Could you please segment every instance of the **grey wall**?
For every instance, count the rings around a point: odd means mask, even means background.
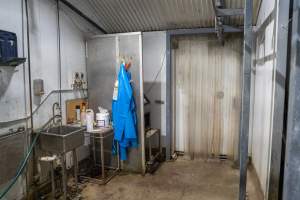
[[[35,109],[42,100],[53,90],[59,89],[59,75],[58,46],[57,15],[56,4],[54,0],[29,0],[31,51],[31,72],[32,80],[39,78],[44,80],[45,95],[42,96],[41,99],[34,97],[33,109]],[[85,38],[89,33],[95,30],[86,24],[66,8],[62,7],[60,14],[61,32],[62,78],[62,89],[71,89],[72,78],[75,71],[86,73],[85,52]],[[15,68],[5,67],[0,67],[0,125],[4,122],[29,116],[29,102],[28,69],[28,63],[23,64]],[[18,40],[18,52],[20,57],[27,57],[25,9],[22,0],[0,0],[0,29],[17,33]],[[53,103],[59,100],[57,94],[50,97],[34,116],[34,128],[38,128],[50,118],[52,114],[51,108]],[[70,92],[62,94],[62,103],[64,122],[65,100],[84,97],[86,95],[81,92]],[[22,196],[24,187],[17,184],[7,198],[10,199],[18,199]],[[1,125],[0,130],[0,134],[7,133],[9,128],[15,128],[21,126],[29,126],[29,123],[23,122],[7,126]],[[78,156],[82,157],[86,155],[88,151],[85,150]],[[22,34],[24,34],[24,46],[22,40]],[[20,180],[20,183],[24,181]]]
[[[144,84],[144,92],[151,102],[149,110],[151,110],[151,127],[161,129],[162,137],[162,143],[165,144],[166,128],[166,67],[166,32],[159,31],[157,32],[147,32],[143,33],[143,62]],[[158,104],[157,100],[162,102]]]

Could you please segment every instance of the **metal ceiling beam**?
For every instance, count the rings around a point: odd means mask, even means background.
[[[220,16],[240,16],[244,15],[244,9],[220,9],[217,8],[216,11],[217,14],[215,15]]]
[[[103,33],[106,34],[107,34],[107,30],[106,32],[105,29],[100,26],[86,15],[77,8],[72,4],[66,0],[59,0],[59,2],[63,3],[65,5],[73,11],[83,18],[88,22],[91,24]]]
[[[177,35],[188,35],[203,34],[207,34],[216,33],[216,29],[214,28],[196,28],[194,29],[179,29],[169,30],[167,31],[168,35],[174,36]],[[244,31],[243,28],[237,27],[235,27],[224,25],[224,33],[242,33]]]
[[[244,32],[244,27],[243,26],[239,26],[239,27],[227,25],[223,25],[224,33],[233,32]]]
[[[244,48],[243,52],[244,56],[243,55],[242,82],[242,99],[241,118],[240,122],[239,145],[240,177],[239,196],[239,200],[246,200],[247,171],[248,163],[248,147],[249,133],[250,111],[250,103],[251,81],[251,75],[252,53],[252,44],[253,33],[252,26],[253,4],[253,0],[245,0],[244,31]]]

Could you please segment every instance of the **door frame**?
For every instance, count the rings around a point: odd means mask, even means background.
[[[175,136],[174,127],[175,123],[173,119],[174,119],[174,89],[173,82],[174,80],[172,66],[172,50],[171,46],[172,38],[176,36],[199,35],[216,34],[216,28],[199,28],[197,29],[186,29],[168,30],[166,33],[166,145],[166,160],[170,160],[175,148],[174,143],[174,134]],[[236,28],[227,26],[223,28],[225,33],[243,33],[245,29]],[[240,192],[245,193],[246,189],[246,181],[240,181]],[[240,177],[244,177],[242,179],[247,176],[247,170],[240,170]],[[248,147],[247,150],[247,155],[243,156],[248,158]],[[240,194],[239,199],[245,198]],[[242,163],[242,167],[247,165]],[[248,140],[243,142],[247,142],[248,144]],[[241,144],[239,150],[241,150]],[[243,163],[245,159],[242,159]],[[250,62],[251,64],[251,59]]]

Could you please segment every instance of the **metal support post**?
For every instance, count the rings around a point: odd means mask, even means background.
[[[289,78],[288,99],[287,127],[286,155],[284,170],[283,199],[286,200],[290,200],[299,199],[300,193],[300,175],[299,171],[300,161],[300,110],[300,70],[300,26],[299,22],[300,18],[300,0],[294,0],[293,9],[292,25],[291,42],[290,72]]]
[[[247,171],[248,159],[248,148],[249,128],[250,106],[251,77],[252,50],[252,22],[253,8],[253,4],[252,0],[245,0],[244,24],[244,54],[243,58],[242,81],[242,97],[241,120],[240,127],[239,144],[240,166],[240,181],[239,196],[239,200],[246,200]]]
[[[289,18],[289,14],[290,2],[288,1],[277,0],[276,2],[274,11],[275,13],[276,28],[274,32],[275,44],[274,53],[276,53],[276,60],[274,63],[274,76],[276,80],[274,90],[274,96],[273,127],[271,138],[272,144],[271,150],[269,187],[268,190],[268,200],[278,200],[282,194],[282,187],[283,171],[281,170],[282,166],[282,162],[284,159],[284,155],[282,155],[282,150],[284,150],[284,142],[285,138],[284,133],[286,132],[285,113],[286,105],[285,96],[286,98],[287,76],[287,58],[288,52]]]
[[[78,192],[78,162],[76,150],[75,148],[73,151],[73,158],[74,172],[74,176],[76,191],[77,194]]]
[[[101,173],[102,179],[105,179],[105,166],[104,151],[104,145],[103,138],[100,138],[100,144],[101,148],[100,146],[101,150]]]
[[[50,162],[51,174],[51,188],[52,198],[55,199],[55,189],[56,191],[55,186],[55,180],[54,169],[54,165],[53,161]]]
[[[67,177],[66,162],[66,156],[64,152],[62,155],[61,161],[62,169],[62,176],[63,192],[63,200],[66,200],[67,198]]]

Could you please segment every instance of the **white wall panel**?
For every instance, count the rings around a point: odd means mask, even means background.
[[[266,192],[266,189],[270,159],[269,155],[270,147],[271,122],[272,116],[271,114],[272,110],[272,92],[273,84],[272,80],[273,70],[273,61],[269,61],[263,65],[257,65],[256,69],[255,84],[255,93],[253,119],[253,132],[252,153],[252,157],[253,163],[260,181],[263,191]]]
[[[274,77],[275,79],[274,70],[274,60],[275,56],[274,47],[275,45],[274,20],[271,20],[264,30],[260,30],[257,34],[256,43],[256,53],[254,56],[255,62],[252,73],[252,92],[251,97],[252,101],[251,106],[251,112],[250,135],[252,136],[251,143],[251,151],[249,152],[252,158],[252,162],[259,179],[260,185],[266,199],[268,195],[267,187],[269,183],[270,157],[272,133],[273,110],[274,90]],[[271,0],[263,0],[258,17],[257,27],[260,27],[271,13],[275,7],[275,1]],[[266,60],[265,59],[268,55],[270,59]]]

